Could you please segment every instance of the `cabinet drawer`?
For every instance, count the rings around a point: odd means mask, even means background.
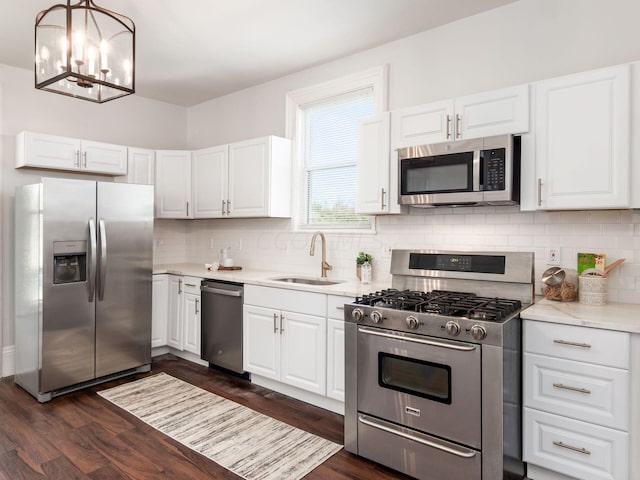
[[[200,288],[202,279],[198,277],[183,276],[183,292],[188,293],[200,295]]]
[[[628,430],[629,406],[629,376],[627,370],[580,363],[573,361],[525,353],[524,358],[525,383],[524,402],[526,406],[620,430]]]
[[[344,304],[349,303],[353,303],[355,297],[331,295],[327,295],[327,317],[335,319],[344,320]]]
[[[326,310],[327,306],[326,295],[322,294],[290,289],[286,289],[249,285],[245,285],[244,294],[244,303],[250,305],[255,305],[266,308],[271,308],[279,310],[286,310],[292,312],[303,313],[317,316],[326,317]]]
[[[583,480],[628,480],[628,448],[629,438],[627,433],[566,418],[560,416],[525,408],[524,413],[524,461]]]
[[[629,347],[630,333],[535,321],[525,321],[524,332],[524,351],[567,359],[626,369],[629,369]]]

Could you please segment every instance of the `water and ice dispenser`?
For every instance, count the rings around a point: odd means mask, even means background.
[[[86,281],[86,261],[87,241],[58,241],[54,242],[53,255],[54,266],[53,277],[53,284],[62,284],[80,282]]]

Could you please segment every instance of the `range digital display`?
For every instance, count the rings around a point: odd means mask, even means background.
[[[453,271],[483,273],[504,274],[505,270],[505,257],[498,255],[463,255],[441,254],[417,253],[411,253],[409,261],[409,269],[428,270]]]

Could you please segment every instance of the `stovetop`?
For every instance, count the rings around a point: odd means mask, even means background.
[[[372,307],[383,308],[452,317],[464,318],[489,322],[499,322],[520,310],[522,306],[520,301],[507,299],[478,296],[473,293],[436,290],[426,292],[392,289],[386,289],[381,291],[373,292],[356,298],[355,304]]]

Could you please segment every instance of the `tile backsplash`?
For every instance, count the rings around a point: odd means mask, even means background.
[[[361,249],[372,254],[374,281],[390,281],[390,258],[384,254],[387,248],[408,248],[499,251],[530,251],[535,253],[536,293],[540,293],[540,278],[546,267],[546,250],[551,247],[560,247],[561,266],[576,269],[578,252],[605,253],[609,264],[619,258],[626,258],[625,262],[609,275],[609,301],[640,303],[640,210],[559,211],[555,212],[520,212],[519,207],[463,207],[465,208],[411,209],[407,215],[377,216],[375,234],[334,233],[325,231],[327,242],[327,260],[333,267],[328,277],[347,279],[355,279],[355,258]],[[216,260],[221,248],[229,247],[236,264],[246,268],[274,270],[309,275],[320,275],[320,245],[316,246],[315,257],[308,255],[313,231],[292,232],[290,219],[217,219],[213,220],[156,220],[154,232],[154,260],[156,264],[180,262],[210,263]]]

